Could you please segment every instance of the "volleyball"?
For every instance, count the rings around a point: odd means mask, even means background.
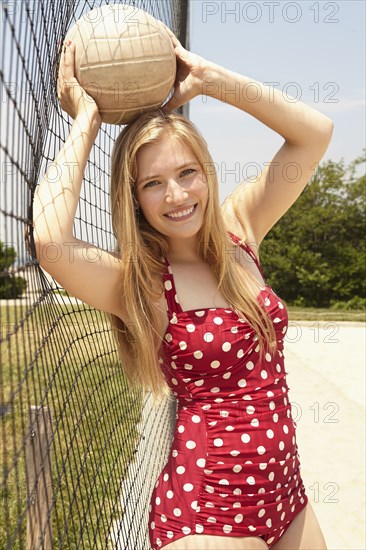
[[[75,42],[75,75],[79,83],[96,102],[103,122],[114,124],[127,124],[148,110],[160,107],[168,97],[175,81],[176,69],[176,58],[172,42],[162,23],[146,12],[131,5],[123,4],[113,4],[92,10],[79,19],[68,32],[65,40]]]

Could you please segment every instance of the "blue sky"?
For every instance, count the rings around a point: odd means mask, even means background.
[[[190,0],[190,50],[233,71],[243,74],[261,82],[278,82],[276,89],[287,90],[290,95],[312,106],[331,118],[335,124],[332,142],[323,158],[338,161],[343,157],[346,163],[360,155],[365,144],[365,4],[364,0],[328,2],[324,1],[214,1]],[[283,138],[248,114],[219,101],[200,97],[193,100],[190,105],[190,118],[202,132],[208,142],[211,153],[219,169],[219,178],[225,184],[220,186],[220,195],[222,199],[230,193],[239,182],[242,174],[251,175],[251,162],[261,166],[271,159],[283,142]]]

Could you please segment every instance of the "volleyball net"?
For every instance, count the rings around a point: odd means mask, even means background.
[[[175,420],[175,403],[166,401],[153,411],[151,397],[128,389],[108,320],[105,315],[70,296],[38,264],[34,251],[28,249],[24,241],[31,242],[32,202],[37,184],[51,164],[70,131],[70,119],[60,108],[56,91],[57,66],[62,43],[68,29],[86,12],[111,2],[99,0],[18,0],[1,3],[2,30],[0,158],[1,162],[0,261],[1,360],[0,367],[1,404],[1,454],[0,547],[10,549],[62,548],[66,549],[103,548],[142,550],[150,548],[147,525],[149,501],[154,484],[167,458]],[[105,249],[114,250],[109,203],[110,154],[121,127],[103,124],[91,153],[86,170],[74,227],[75,236]],[[143,9],[169,26],[183,44],[187,46],[188,0],[124,0],[124,2]],[[50,249],[47,255],[57,261],[57,249]]]

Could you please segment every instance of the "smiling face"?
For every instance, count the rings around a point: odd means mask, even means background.
[[[167,130],[160,139],[152,144],[144,145],[137,154],[137,167],[136,198],[147,222],[155,229],[167,237],[171,246],[195,246],[197,235],[202,226],[204,214],[208,199],[208,188],[205,176],[199,163],[190,148]]]

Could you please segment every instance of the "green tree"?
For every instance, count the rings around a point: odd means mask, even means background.
[[[19,298],[25,290],[28,282],[23,277],[11,275],[9,268],[15,263],[17,255],[14,247],[8,246],[0,241],[0,299],[12,299]]]
[[[365,304],[365,282],[366,250],[364,237],[365,231],[365,191],[366,175],[356,176],[357,167],[366,161],[366,149],[362,155],[346,167],[343,160],[337,163],[328,161],[319,166],[303,192],[294,204],[268,234],[261,245],[261,259],[266,277],[271,285],[289,304],[319,307],[328,307],[339,302],[355,306]]]

